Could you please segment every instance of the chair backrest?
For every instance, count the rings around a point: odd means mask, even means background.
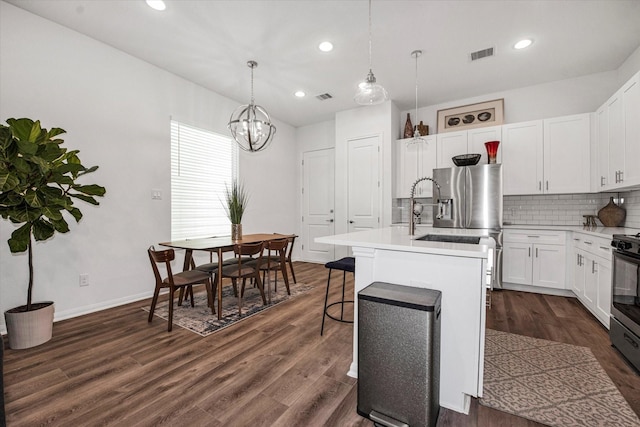
[[[169,282],[173,285],[173,276],[171,268],[171,263],[175,258],[175,253],[173,249],[169,249],[158,251],[155,250],[154,246],[150,246],[148,249],[148,253],[156,280],[156,284],[162,286],[163,280],[157,264],[164,264]]]
[[[267,266],[270,270],[272,261],[271,255],[277,253],[279,257],[279,262],[274,263],[275,267],[280,263],[286,262],[286,251],[289,244],[289,238],[284,238],[282,239],[272,240],[265,242],[265,249],[268,253],[267,262]]]
[[[256,268],[259,269],[262,259],[262,254],[264,247],[264,242],[259,242],[255,243],[246,243],[238,244],[234,245],[234,252],[238,262],[240,268],[242,264],[242,256],[250,256],[256,264]]]
[[[290,244],[288,248],[288,253],[287,251],[286,257],[287,261],[291,261],[291,259],[294,243],[297,236],[295,235],[293,235],[287,238]]]

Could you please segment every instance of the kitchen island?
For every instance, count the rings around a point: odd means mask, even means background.
[[[486,308],[486,291],[495,243],[491,238],[483,236],[477,244],[468,244],[418,240],[414,238],[427,234],[437,234],[474,236],[480,230],[460,229],[443,229],[419,228],[414,236],[409,236],[407,227],[391,227],[317,238],[317,242],[351,247],[356,260],[354,310],[353,358],[348,375],[357,378],[357,358],[358,320],[357,293],[373,282],[378,281],[414,287],[434,289],[442,292],[441,309],[440,406],[468,415],[471,397],[482,397]]]

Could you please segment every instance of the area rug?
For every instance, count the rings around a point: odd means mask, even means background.
[[[580,426],[640,427],[640,421],[596,359],[589,348],[550,341],[487,329],[486,333],[484,383],[483,397],[478,401],[483,405],[551,426],[563,427]]]
[[[238,299],[233,294],[233,288],[229,285],[223,286],[223,307],[221,321],[217,316],[212,314],[207,302],[207,293],[203,291],[194,293],[194,307],[191,307],[189,299],[180,306],[177,305],[177,296],[174,304],[173,325],[181,327],[204,337],[263,311],[271,308],[283,302],[297,297],[312,289],[312,286],[299,283],[290,285],[291,296],[287,295],[285,285],[279,283],[277,292],[271,289],[271,298],[272,304],[264,306],[258,289],[247,286],[243,299],[242,318],[238,314]],[[153,315],[162,318],[166,322],[168,318],[168,301],[161,301],[157,305]],[[141,308],[149,313],[150,307],[143,307]],[[217,311],[217,298],[214,305]]]

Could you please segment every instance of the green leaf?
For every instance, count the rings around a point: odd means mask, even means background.
[[[42,210],[43,215],[50,219],[52,222],[56,220],[60,220],[63,219],[62,213],[60,211],[61,207],[60,209],[54,209],[50,207],[46,206]]]
[[[52,220],[51,223],[56,231],[61,233],[65,233],[70,231],[68,224],[64,219],[60,219],[58,220]]]
[[[40,241],[45,240],[53,236],[55,232],[55,229],[53,225],[47,221],[41,219],[33,222],[33,234],[36,241]]]
[[[34,155],[37,153],[39,145],[33,142],[21,140],[18,140],[17,142],[20,152],[30,155]]]
[[[9,246],[12,253],[17,253],[26,251],[27,249],[31,233],[31,224],[27,223],[17,229],[13,231],[8,241]]]
[[[15,188],[19,183],[19,179],[13,174],[6,172],[2,171],[0,174],[0,190],[5,191],[9,191]]]
[[[94,185],[89,185],[73,186],[73,189],[84,194],[94,196],[102,196],[104,195],[106,191],[104,187],[98,185],[92,184]]]
[[[56,199],[62,198],[63,194],[62,190],[60,188],[48,186],[45,186],[40,189],[41,193],[43,194],[45,198],[50,199]]]
[[[31,206],[37,208],[43,207],[44,205],[43,200],[39,195],[37,191],[32,190],[28,190],[25,195],[25,201]]]
[[[79,199],[91,204],[95,205],[99,205],[99,202],[98,202],[92,197],[81,194],[75,194],[69,193],[69,196]]]
[[[74,207],[70,207],[72,208],[67,208],[67,211],[75,218],[76,222],[79,222],[83,215],[82,214],[80,210]]]
[[[51,139],[56,136],[66,133],[67,132],[63,129],[59,128],[52,128],[48,131],[47,135],[47,139]]]
[[[25,117],[20,119],[8,119],[7,122],[13,134],[16,139],[24,141],[35,142],[41,133],[41,127],[39,121],[34,121]]]
[[[91,167],[86,169],[80,173],[79,172],[79,176],[82,175],[94,172],[95,171],[98,169],[98,166],[93,166]]]

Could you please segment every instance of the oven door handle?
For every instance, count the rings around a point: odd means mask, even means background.
[[[639,346],[639,344],[634,340],[625,332],[624,334],[623,332],[624,339],[635,348],[637,349]]]

